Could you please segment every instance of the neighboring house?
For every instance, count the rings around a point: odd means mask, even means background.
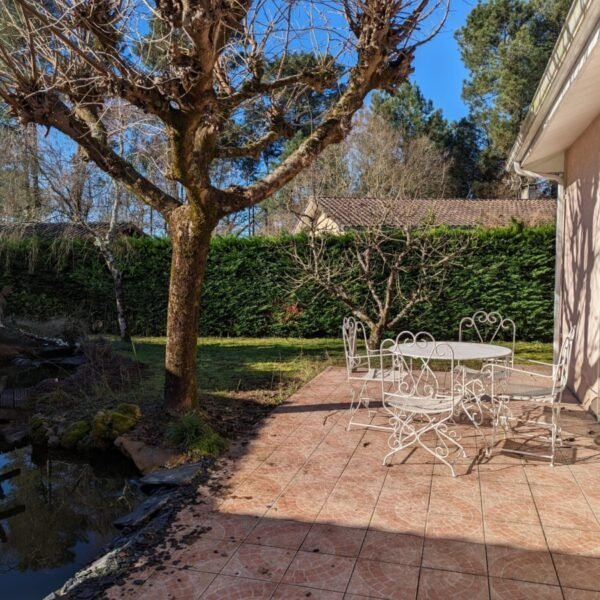
[[[557,250],[555,312],[555,353],[564,333],[575,324],[577,329],[569,376],[569,386],[584,405],[600,415],[599,391],[600,385],[600,88],[600,0],[576,0],[572,6],[510,156],[508,167],[520,174],[541,177],[558,182],[560,187],[557,209]]]
[[[37,237],[55,240],[64,239],[89,239],[93,237],[91,230],[96,234],[105,235],[109,228],[109,223],[103,222],[90,223],[87,227],[79,224],[67,223],[20,223],[0,224],[0,237],[21,238]],[[145,235],[141,228],[132,223],[120,223],[116,225],[116,231],[118,236],[143,236]]]
[[[297,232],[311,229],[318,232],[341,233],[348,230],[384,225],[392,227],[415,226],[425,222],[453,227],[493,227],[510,225],[515,222],[527,225],[539,225],[555,222],[556,201],[549,199],[524,200],[516,199],[501,199],[481,200],[459,199],[417,200],[385,199],[358,197],[322,197],[309,200],[296,228]]]

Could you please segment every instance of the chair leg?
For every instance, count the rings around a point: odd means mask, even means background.
[[[368,398],[364,398],[364,392],[366,385],[365,381],[361,386],[360,391],[357,391],[354,385],[350,382],[352,392],[352,396],[350,408],[350,419],[347,426],[348,432],[353,424],[354,426],[354,417],[355,415],[363,404],[368,410]],[[370,417],[370,410],[369,415]]]
[[[393,429],[388,441],[388,445],[392,450],[384,456],[382,465],[386,465],[388,459],[398,452],[411,445],[417,440],[417,430],[412,424],[413,419],[411,415],[405,415],[399,411],[392,416],[391,419]]]

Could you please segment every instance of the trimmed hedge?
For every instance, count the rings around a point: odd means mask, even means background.
[[[509,228],[469,231],[445,231],[445,235],[469,236],[470,250],[450,273],[441,296],[417,308],[397,329],[428,330],[437,337],[455,337],[460,318],[479,309],[497,310],[516,321],[518,339],[544,341],[553,339],[554,227],[523,228],[516,225]],[[201,306],[200,333],[204,335],[231,336],[280,336],[303,337],[338,336],[341,320],[348,311],[337,301],[308,286],[292,293],[289,279],[295,268],[288,254],[290,238],[217,238],[213,240]],[[102,261],[90,243],[75,241],[60,246],[43,240],[0,241],[0,286],[12,286],[4,314],[39,320],[60,316],[69,316],[85,320],[95,331],[117,332],[111,280]],[[170,262],[170,242],[162,239],[141,238],[125,241],[119,251],[119,258],[125,270],[124,283],[131,330],[136,335],[165,335],[167,292]]]

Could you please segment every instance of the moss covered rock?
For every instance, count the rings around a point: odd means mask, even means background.
[[[30,420],[30,428],[32,445],[37,446],[46,446],[48,441],[48,434],[49,426],[45,419],[40,415],[33,415]]]
[[[122,403],[117,406],[116,411],[117,412],[123,415],[126,415],[136,419],[136,422],[141,416],[141,410],[139,406],[135,404],[131,403]]]
[[[97,448],[103,448],[111,445],[118,436],[134,428],[142,414],[138,406],[130,404],[123,404],[113,410],[98,411],[93,419],[89,439],[89,446]]]
[[[61,437],[61,446],[68,449],[76,448],[77,444],[83,441],[90,431],[91,427],[90,423],[84,420],[80,420],[72,423],[66,428]]]

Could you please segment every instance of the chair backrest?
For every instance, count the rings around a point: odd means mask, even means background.
[[[554,367],[553,371],[555,392],[563,391],[566,386],[569,366],[576,329],[574,325],[567,334],[562,343],[557,362]]]
[[[508,318],[503,318],[499,312],[495,311],[488,313],[482,310],[475,312],[472,316],[466,317],[461,320],[459,326],[459,341],[463,341],[463,338],[470,333],[475,340],[484,343],[491,343],[504,339],[511,342],[512,346],[512,354],[514,358],[516,334],[516,327],[514,321]]]
[[[343,319],[342,330],[346,363],[349,374],[363,363],[368,363],[368,339],[366,329],[363,323],[359,320],[353,317],[347,317]]]
[[[441,395],[454,397],[457,392],[455,384],[455,364],[453,350],[449,344],[442,342],[436,342],[433,336],[425,331],[414,334],[410,332],[402,332],[396,339],[394,350],[394,378],[391,394],[413,399],[432,399]],[[444,362],[434,363],[438,360]]]

